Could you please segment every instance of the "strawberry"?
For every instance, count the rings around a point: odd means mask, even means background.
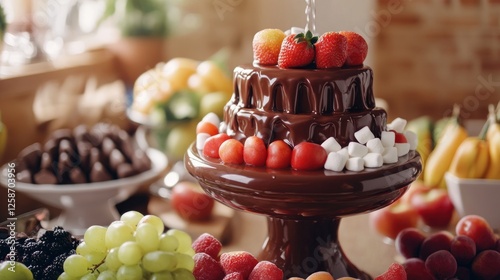
[[[278,66],[281,68],[294,68],[306,66],[310,64],[314,59],[315,54],[314,45],[317,41],[317,37],[313,35],[309,30],[306,34],[302,33],[296,34],[291,34],[286,37],[282,42],[278,59]]]
[[[278,58],[282,42],[286,36],[282,30],[278,29],[265,29],[258,32],[254,35],[252,44],[253,52],[254,62],[263,65],[277,65],[278,62]]]
[[[345,36],[347,40],[347,54],[346,65],[349,66],[362,65],[367,55],[368,47],[367,43],[363,37],[357,33],[352,31],[340,31],[339,33]]]
[[[315,45],[315,49],[316,63],[317,68],[338,68],[343,66],[346,60],[347,56],[347,38],[339,33],[333,32],[328,32],[319,37],[318,41]]]

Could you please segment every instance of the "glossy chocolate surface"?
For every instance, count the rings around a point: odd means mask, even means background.
[[[191,146],[186,155],[185,160],[186,168],[199,182],[208,193],[225,204],[234,208],[272,216],[290,219],[302,219],[322,217],[326,218],[343,216],[367,212],[388,205],[401,196],[405,191],[407,186],[414,181],[421,171],[421,163],[419,154],[413,151],[405,156],[400,157],[397,163],[376,168],[367,168],[363,171],[357,172],[350,171],[336,172],[322,169],[313,171],[298,171],[291,169],[273,169],[243,165],[224,165],[220,160],[206,157],[199,153],[195,146]]]
[[[234,138],[241,139],[254,135],[261,137],[268,144],[275,139],[282,139],[292,146],[304,141],[320,143],[332,135],[343,146],[354,140],[354,132],[365,126],[369,127],[378,138],[386,123],[386,111],[376,107],[372,87],[372,69],[366,66],[350,68],[332,69],[280,69],[276,67],[266,67],[250,65],[243,65],[234,69],[234,93],[231,100],[226,104],[224,121],[228,124],[228,134]]]

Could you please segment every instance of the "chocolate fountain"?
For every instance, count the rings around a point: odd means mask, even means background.
[[[220,202],[230,207],[268,216],[268,236],[258,259],[271,261],[283,270],[286,278],[294,276],[305,277],[316,271],[328,271],[336,278],[346,276],[362,279],[371,279],[371,277],[354,266],[345,255],[338,240],[338,230],[342,217],[369,212],[387,206],[399,198],[407,189],[410,183],[415,180],[421,171],[420,155],[414,151],[400,158],[396,164],[386,165],[376,169],[367,169],[361,172],[347,172],[341,173],[325,170],[310,171],[278,170],[247,166],[225,165],[218,160],[205,157],[192,145],[185,157],[186,168],[199,182],[205,191]]]

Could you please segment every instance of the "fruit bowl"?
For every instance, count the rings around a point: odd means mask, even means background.
[[[0,171],[0,184],[17,192],[21,192],[35,199],[52,206],[62,209],[62,212],[54,223],[63,227],[75,235],[81,235],[90,225],[107,225],[119,217],[117,210],[115,208],[115,204],[130,197],[141,185],[146,184],[155,180],[163,173],[167,165],[167,160],[164,154],[157,150],[153,149],[148,149],[147,154],[151,160],[152,164],[150,169],[139,174],[129,177],[101,182],[80,184],[63,185],[43,184],[30,184],[26,183],[9,181],[9,168],[8,164],[4,165]]]
[[[450,173],[446,173],[445,177],[450,198],[454,205],[456,210],[460,217],[473,214],[481,216],[486,219],[493,229],[500,232],[500,215],[498,215],[498,203],[500,196],[500,180],[474,179],[465,179],[459,178]]]

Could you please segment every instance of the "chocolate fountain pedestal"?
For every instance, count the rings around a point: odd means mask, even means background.
[[[266,215],[268,220],[268,237],[257,259],[268,260],[274,263],[284,271],[285,279],[293,276],[306,277],[316,271],[328,271],[336,278],[347,276],[362,279],[371,279],[371,277],[354,266],[345,255],[338,240],[338,230],[342,217],[369,212],[387,206],[404,194],[410,183],[414,181],[420,173],[422,167],[419,154],[413,151],[399,159],[397,163],[377,168],[370,168],[360,172],[336,172],[325,170],[309,171],[279,170],[241,165],[226,165],[215,159],[205,157],[192,145],[188,150],[185,157],[185,164],[189,173],[197,179],[204,190],[220,202],[235,209]]]

